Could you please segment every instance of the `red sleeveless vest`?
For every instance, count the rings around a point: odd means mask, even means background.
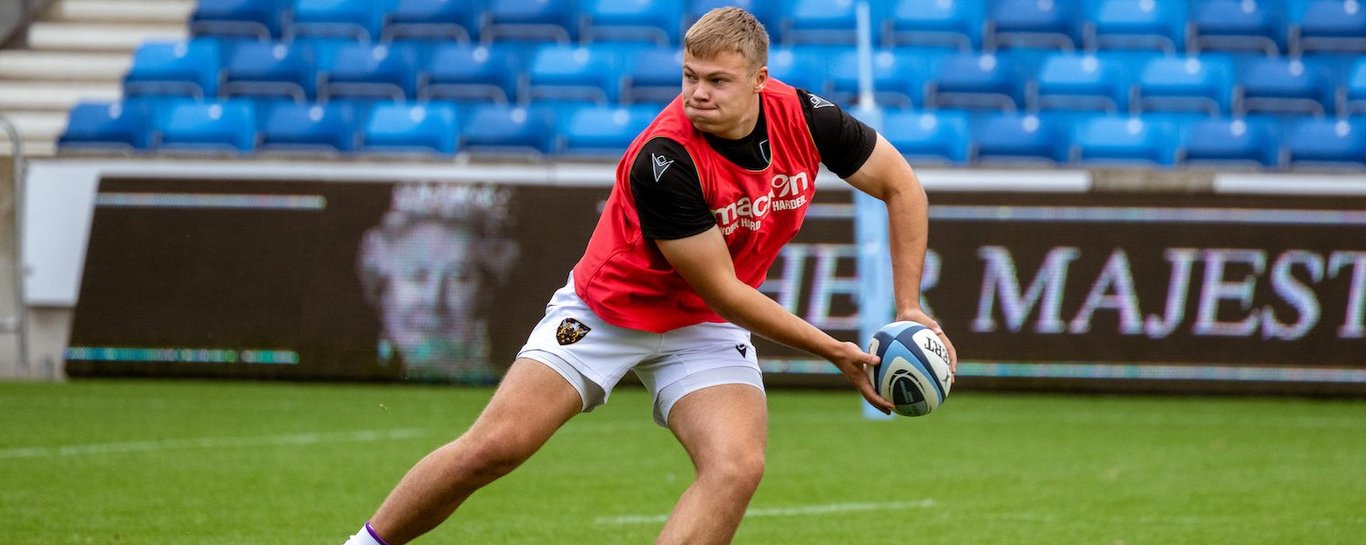
[[[617,166],[615,184],[583,257],[572,270],[576,292],[601,319],[619,327],[660,333],[698,323],[723,321],[670,265],[653,242],[642,236],[629,178],[630,169],[645,143],[660,136],[679,142],[690,155],[698,173],[703,194],[724,237],[739,280],[759,288],[781,248],[797,234],[813,196],[820,157],[809,130],[796,89],[770,78],[761,94],[772,156],[768,166],[758,171],[737,166],[713,150],[684,114],[681,95],[668,105],[634,141]]]

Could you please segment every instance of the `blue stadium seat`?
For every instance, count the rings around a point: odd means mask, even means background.
[[[556,152],[555,124],[553,118],[554,108],[539,106],[528,107],[497,105],[480,105],[473,107],[461,131],[461,148],[476,153],[544,156]]]
[[[1366,58],[1362,58],[1355,61],[1351,66],[1342,85],[1337,102],[1338,116],[1345,117],[1366,114]]]
[[[383,40],[388,41],[399,39],[428,39],[451,40],[461,43],[469,43],[477,34],[483,7],[483,0],[390,0],[395,3],[382,19],[381,35]]]
[[[149,149],[151,143],[150,118],[145,102],[140,101],[106,103],[80,102],[70,110],[67,125],[56,143],[61,150],[86,149],[133,151]]]
[[[1332,108],[1334,87],[1333,82],[1322,76],[1316,68],[1299,59],[1258,57],[1246,60],[1240,68],[1235,93],[1235,116],[1253,112],[1300,114],[1321,117]]]
[[[971,131],[974,143],[973,160],[978,164],[999,163],[1032,163],[1053,166],[1068,162],[1070,151],[1070,138],[1057,119],[1051,116],[1011,112],[979,114],[972,122]]]
[[[562,139],[561,154],[572,156],[619,159],[633,141],[653,120],[659,111],[653,106],[611,107],[589,105],[571,108],[560,116],[559,132]]]
[[[578,21],[573,0],[489,0],[480,33],[482,42],[487,43],[497,40],[554,41],[565,45],[578,40]]]
[[[1218,167],[1247,166],[1260,169],[1277,167],[1280,163],[1279,152],[1279,128],[1275,122],[1263,118],[1229,119],[1206,118],[1192,122],[1183,133],[1182,143],[1178,151],[1178,162],[1191,166],[1206,165]]]
[[[298,102],[310,100],[316,96],[317,69],[313,62],[311,53],[302,47],[294,47],[290,44],[272,41],[249,41],[238,43],[231,48],[224,63],[220,93],[224,96],[287,96]]]
[[[1171,167],[1175,162],[1177,138],[1174,127],[1161,121],[1126,115],[1103,115],[1085,119],[1078,123],[1073,134],[1073,160],[1083,164],[1098,164]]]
[[[662,47],[679,45],[681,26],[678,15],[683,9],[681,0],[579,0],[582,12],[580,36],[584,42],[612,41],[643,42]]]
[[[622,92],[622,101],[629,103],[666,103],[671,101],[681,92],[682,78],[682,50],[677,48],[650,48],[637,51],[627,64],[623,75]]]
[[[965,165],[969,162],[971,143],[968,114],[962,111],[950,110],[920,111],[901,110],[885,113],[880,134],[913,164],[947,164],[959,166]]]
[[[506,104],[516,99],[521,69],[518,56],[499,52],[496,46],[477,46],[450,43],[438,45],[420,69],[419,87],[421,99],[468,99],[485,100]]]
[[[263,40],[281,37],[284,13],[284,0],[198,0],[189,19],[189,29],[192,34],[198,36],[247,36]]]
[[[345,43],[329,58],[323,60],[320,66],[321,78],[319,94],[327,100],[339,97],[361,97],[382,98],[400,102],[417,97],[416,85],[418,60],[413,48],[400,44],[370,44],[361,42]]]
[[[794,47],[777,47],[771,48],[768,61],[769,75],[785,83],[822,96],[829,94],[827,88],[829,80],[829,61],[840,48],[825,46],[796,46]]]
[[[1366,11],[1359,0],[1294,0],[1289,7],[1289,46],[1293,56],[1306,51],[1332,51],[1358,53],[1366,53]]]
[[[1185,38],[1187,17],[1189,6],[1186,0],[1094,0],[1087,3],[1087,15],[1083,22],[1082,35],[1084,47],[1091,51],[1102,49],[1158,49],[1170,55],[1185,50]]]
[[[924,90],[934,71],[937,62],[949,54],[950,50],[935,48],[900,48],[874,50],[872,58],[872,83],[875,91],[874,97],[879,105],[891,108],[922,107],[925,103]],[[832,86],[829,98],[838,103],[849,105],[856,101],[859,91],[858,51],[852,48],[843,50],[831,61],[832,65],[841,69],[831,71],[830,81]]]
[[[985,35],[987,49],[993,50],[1005,47],[1048,48],[1074,50],[1080,42],[1079,16],[1075,0],[992,0],[988,14]]]
[[[1213,115],[1228,115],[1231,111],[1234,81],[1232,60],[1224,56],[1208,54],[1197,56],[1165,56],[1153,59],[1142,66],[1135,84],[1131,107],[1137,111],[1203,111]]]
[[[436,101],[418,104],[380,103],[371,108],[361,130],[361,150],[369,152],[429,154],[451,155],[456,152],[460,124],[456,106]]]
[[[1188,47],[1194,52],[1209,50],[1244,51],[1258,51],[1274,57],[1284,50],[1286,37],[1282,5],[1274,0],[1193,0],[1188,41]]]
[[[778,21],[779,27],[776,33],[770,30],[770,34],[775,34],[778,42],[785,45],[810,44],[839,45],[854,45],[857,40],[857,30],[855,4],[854,0],[784,0]],[[877,43],[876,35],[873,42]]]
[[[909,48],[873,49],[873,97],[882,108],[918,108],[925,104],[925,84],[934,72],[934,63],[948,55],[947,49]],[[847,105],[855,104],[859,91],[858,49],[844,49],[831,61],[831,65],[841,69],[831,71],[831,100]]]
[[[926,104],[930,107],[962,107],[978,109],[996,109],[1012,111],[1025,105],[1024,90],[1026,78],[1021,66],[1009,56],[990,53],[957,53],[947,57],[937,64],[934,78],[928,84],[926,90]]]
[[[1292,168],[1318,167],[1366,169],[1366,120],[1301,119],[1290,124],[1284,138],[1286,166]]]
[[[156,149],[163,151],[182,151],[247,153],[254,149],[256,137],[256,116],[254,104],[250,100],[232,99],[223,101],[209,101],[173,100],[164,102],[157,106],[154,124],[156,132],[153,142]]]
[[[950,46],[965,52],[981,49],[987,0],[895,0],[883,22],[883,43],[887,46]]]
[[[1056,53],[1045,57],[1034,78],[1035,83],[1030,98],[1031,110],[1101,110],[1109,112],[1127,111],[1130,79],[1128,71],[1124,70],[1121,64],[1107,56],[1094,54]]]
[[[334,102],[325,104],[280,103],[266,106],[259,125],[260,138],[258,147],[260,151],[346,152],[354,149],[358,135],[355,109],[344,103]]]
[[[140,44],[135,51],[129,71],[123,79],[123,89],[126,96],[148,95],[196,97],[200,99],[217,96],[221,56],[220,43],[214,38],[195,38],[187,41],[151,41]]]
[[[607,44],[580,46],[549,44],[539,48],[535,53],[527,70],[525,91],[520,94],[520,102],[525,103],[540,100],[569,100],[593,102],[604,106],[617,102],[620,92],[621,52]]]
[[[293,39],[301,36],[337,38],[341,37],[361,41],[379,40],[380,36],[382,20],[386,7],[385,0],[292,0],[292,20],[285,32],[287,39]]]

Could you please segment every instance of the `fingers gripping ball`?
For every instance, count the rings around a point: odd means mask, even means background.
[[[881,365],[868,367],[869,378],[878,394],[893,402],[897,413],[906,416],[921,416],[931,413],[944,403],[952,384],[948,349],[931,329],[914,322],[899,321],[886,325],[876,332],[869,344],[868,352],[881,358]]]

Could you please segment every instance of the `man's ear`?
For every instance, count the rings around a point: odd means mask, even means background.
[[[756,71],[755,78],[756,83],[755,88],[755,92],[756,94],[762,91],[769,79],[769,74],[767,66],[762,66]]]

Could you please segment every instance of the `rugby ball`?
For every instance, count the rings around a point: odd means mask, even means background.
[[[868,346],[868,352],[880,358],[880,365],[868,367],[869,377],[876,391],[895,405],[895,412],[905,416],[921,416],[931,413],[943,404],[950,390],[953,379],[950,370],[948,350],[933,331],[917,322],[899,321],[884,326],[875,333]]]

